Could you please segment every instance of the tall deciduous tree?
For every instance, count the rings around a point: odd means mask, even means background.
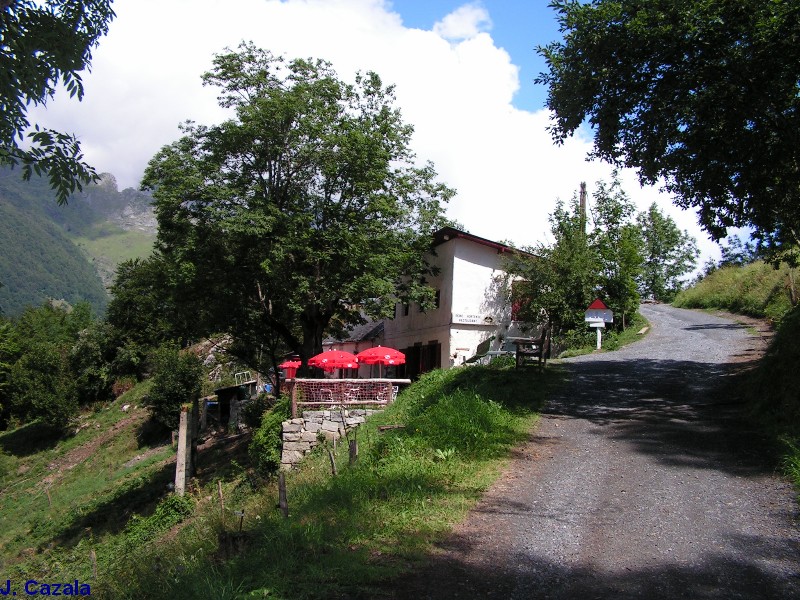
[[[556,115],[550,132],[561,143],[587,120],[594,132],[594,154],[613,163],[637,169],[642,182],[653,184],[663,180],[679,206],[697,208],[701,225],[717,239],[724,237],[729,226],[753,225],[764,242],[778,252],[787,243],[797,244],[800,231],[800,40],[800,4],[794,0],[592,0],[556,0],[550,4],[556,10],[564,40],[539,48],[549,67],[537,80],[549,86],[547,105]]]
[[[593,196],[593,229],[591,233],[591,242],[597,253],[599,261],[598,282],[601,293],[607,304],[617,316],[616,321],[621,328],[625,327],[628,319],[633,316],[638,309],[640,298],[637,283],[643,264],[643,241],[639,229],[634,221],[635,206],[622,188],[616,173],[610,185],[600,180]]]
[[[419,299],[431,294],[424,278],[431,272],[424,259],[433,231],[443,224],[442,205],[454,192],[436,181],[432,166],[417,167],[410,146],[411,128],[393,105],[393,92],[375,73],[359,74],[352,85],[341,81],[328,62],[317,60],[283,60],[249,43],[215,57],[213,69],[204,75],[204,83],[221,88],[220,105],[233,111],[234,118],[212,127],[186,123],[183,138],[163,148],[149,163],[143,185],[153,189],[159,226],[157,248],[168,265],[172,288],[199,324],[249,339],[277,333],[305,359],[320,351],[324,332],[333,321],[347,325],[359,321],[363,314],[388,316],[398,298]]]
[[[662,213],[654,202],[647,211],[639,214],[637,220],[644,243],[644,263],[642,271],[638,279],[640,292],[643,296],[670,302],[681,288],[681,278],[693,270],[699,255],[695,240],[685,231],[680,230],[671,217]]]
[[[546,332],[556,334],[575,329],[583,325],[584,312],[596,295],[599,266],[599,256],[591,244],[585,231],[585,216],[581,214],[576,195],[566,207],[560,200],[549,218],[554,240],[552,244],[540,244],[526,249],[529,254],[517,253],[510,254],[507,259],[506,271],[519,279],[513,283],[513,300],[520,308],[517,315],[520,320],[536,323],[544,321]]]
[[[108,30],[109,23],[116,16],[111,7],[112,0],[0,0],[0,103],[2,115],[0,119],[0,165],[22,165],[24,178],[29,179],[34,172],[38,175],[47,175],[60,203],[65,203],[71,193],[97,178],[96,171],[84,161],[79,142],[74,136],[36,125],[32,129],[27,114],[29,105],[43,105],[52,99],[59,84],[63,85],[71,96],[82,99],[84,91],[80,73],[90,67],[93,50]],[[27,133],[30,143],[28,147],[18,145]]]
[[[615,326],[622,329],[637,309],[642,296],[669,301],[681,287],[681,278],[693,270],[698,253],[694,239],[684,232],[654,204],[645,212],[636,214],[634,205],[622,188],[615,173],[610,185],[598,180],[589,210],[593,216],[591,230],[586,231],[586,218],[581,212],[577,194],[566,207],[560,200],[550,218],[553,243],[527,248],[528,253],[514,253],[507,258],[506,271],[519,279],[513,282],[512,300],[517,304],[519,319],[531,322],[544,322],[556,336],[575,330],[584,330],[584,312],[593,299],[599,296],[615,313]]]

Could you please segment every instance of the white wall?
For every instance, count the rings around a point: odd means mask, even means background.
[[[440,292],[439,308],[435,308],[422,312],[417,304],[412,303],[409,307],[408,315],[404,315],[403,305],[396,306],[396,318],[384,321],[384,338],[386,346],[402,349],[420,343],[424,345],[434,340],[442,345],[441,364],[445,367],[450,364],[447,358],[449,351],[452,289],[449,284],[453,277],[453,260],[454,244],[450,242],[436,247],[436,256],[431,258],[431,263],[439,269],[439,274],[429,279],[429,285]]]
[[[454,238],[437,246],[434,264],[440,268],[440,275],[430,281],[431,286],[440,290],[440,308],[422,313],[416,305],[411,305],[408,316],[404,315],[402,306],[398,306],[397,318],[385,321],[384,337],[385,345],[401,349],[419,343],[425,344],[436,339],[442,346],[441,367],[460,365],[475,354],[479,343],[494,335],[491,350],[499,350],[505,337],[522,335],[517,325],[511,322],[511,308],[507,292],[506,276],[502,268],[503,255],[495,248],[462,238]]]

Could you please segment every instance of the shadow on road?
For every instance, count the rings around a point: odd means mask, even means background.
[[[547,415],[583,418],[602,426],[599,434],[626,441],[636,451],[646,453],[665,463],[727,471],[740,476],[774,472],[766,439],[747,418],[743,394],[742,373],[753,365],[746,363],[700,363],[693,361],[640,359],[620,361],[582,362],[569,364],[570,384],[562,393],[552,398],[542,412]]]
[[[543,556],[536,556],[526,552],[510,555],[504,563],[477,567],[446,559],[434,558],[426,570],[430,577],[427,584],[420,577],[408,581],[400,580],[389,597],[396,599],[441,600],[457,598],[513,599],[671,599],[680,598],[703,599],[754,598],[765,599],[785,599],[800,591],[798,585],[790,582],[787,590],[786,579],[764,571],[759,564],[764,558],[793,565],[800,549],[797,543],[788,544],[782,538],[741,537],[730,541],[729,548],[735,548],[737,556],[708,553],[700,563],[682,565],[679,557],[671,564],[642,569],[627,569],[615,574],[600,574],[589,567],[565,567]],[[468,546],[471,540],[451,538],[450,544]],[[436,576],[446,572],[446,586]]]

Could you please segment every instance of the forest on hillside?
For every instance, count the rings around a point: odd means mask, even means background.
[[[140,255],[150,247],[155,229],[149,195],[132,189],[119,191],[112,175],[104,174],[99,182],[74,195],[67,205],[59,206],[46,180],[33,177],[28,183],[22,180],[20,171],[2,167],[0,174],[0,308],[4,317],[18,316],[27,306],[38,306],[50,299],[66,301],[71,305],[87,301],[96,314],[103,314],[108,302],[107,286],[110,273],[120,260]],[[100,252],[92,250],[102,241],[106,242]],[[103,252],[113,255],[106,259]]]

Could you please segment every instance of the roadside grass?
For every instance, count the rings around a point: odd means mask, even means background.
[[[792,308],[787,290],[789,283],[789,267],[783,265],[778,269],[759,261],[745,266],[728,266],[714,271],[694,286],[680,292],[673,302],[674,306],[682,308],[695,308],[720,309],[755,317],[767,318],[776,323]]]
[[[649,326],[649,322],[637,311],[631,320],[623,331],[602,331],[602,351],[613,351],[643,338],[638,332]],[[596,351],[596,335],[595,330],[582,331],[568,337],[565,341],[566,349],[559,354],[557,358],[568,358],[592,353]]]
[[[770,346],[758,367],[749,378],[748,395],[753,413],[772,436],[780,444],[783,455],[781,462],[784,471],[793,481],[796,487],[800,492],[800,381],[797,376],[797,369],[800,364],[800,305],[783,317]]]
[[[262,480],[243,467],[232,480],[197,484],[193,493],[196,505],[193,518],[172,534],[136,548],[114,566],[107,566],[92,594],[110,598],[228,598],[251,597],[290,598],[379,597],[384,584],[414,566],[469,510],[506,465],[512,448],[525,440],[548,393],[564,378],[559,368],[521,370],[492,366],[473,366],[429,373],[401,393],[393,405],[351,434],[358,440],[359,458],[353,465],[348,465],[346,443],[338,444],[334,451],[339,473],[333,477],[327,452],[323,445],[307,457],[299,470],[286,474],[290,516],[285,519],[277,508],[277,489],[275,480]],[[217,485],[222,488],[225,510],[221,511]],[[379,431],[382,424],[396,427]]]

